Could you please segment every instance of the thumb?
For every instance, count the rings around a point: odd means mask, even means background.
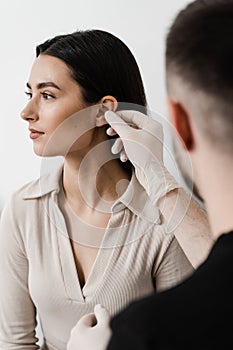
[[[80,328],[90,328],[96,325],[96,318],[94,313],[90,313],[85,315],[78,321],[77,326]]]
[[[127,136],[128,132],[131,128],[130,127],[120,116],[115,113],[111,111],[107,111],[105,114],[105,118],[106,120],[121,138],[123,138]]]
[[[110,315],[108,311],[102,306],[99,304],[95,306],[94,311],[96,319],[98,324],[103,325],[108,325],[108,324],[110,320]]]

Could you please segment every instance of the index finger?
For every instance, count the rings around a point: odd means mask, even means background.
[[[125,110],[123,111],[118,111],[117,113],[121,118],[123,120],[127,123],[130,124],[130,123],[134,125],[140,130],[140,129],[145,131],[149,133],[149,134],[153,136],[157,135],[162,135],[163,133],[163,128],[161,123],[154,118],[150,116],[144,114],[138,111],[130,110]]]
[[[147,122],[149,117],[146,115],[140,112],[133,110],[125,110],[123,111],[118,111],[117,114],[127,123],[131,123],[135,125],[140,129],[145,128]]]

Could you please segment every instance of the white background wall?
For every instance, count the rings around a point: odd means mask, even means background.
[[[175,14],[190,1],[183,0],[104,0],[62,0],[39,1],[31,0],[8,0],[0,2],[0,53],[1,57],[0,72],[0,155],[1,162],[0,201],[0,209],[1,209],[9,195],[20,186],[39,175],[40,167],[40,159],[33,154],[31,141],[29,138],[26,123],[19,119],[20,111],[26,102],[24,92],[31,65],[35,56],[35,46],[39,43],[52,36],[73,31],[77,29],[104,29],[114,34],[123,40],[133,52],[140,67],[145,86],[150,108],[166,115],[164,72],[164,45],[166,32]]]
[[[150,109],[166,115],[166,96],[164,80],[164,46],[166,32],[173,18],[180,9],[190,1],[183,0],[97,0],[62,0],[9,0],[0,2],[0,55],[1,59],[0,70],[0,158],[1,162],[0,175],[0,211],[11,193],[25,183],[40,175],[40,159],[33,154],[32,143],[29,138],[26,123],[21,120],[19,116],[20,111],[26,102],[26,98],[24,94],[25,84],[28,78],[31,65],[35,56],[35,46],[46,39],[55,35],[71,32],[77,29],[103,29],[111,32],[123,40],[132,51],[135,56],[141,71],[146,91]],[[41,332],[39,327],[38,332],[41,344]]]

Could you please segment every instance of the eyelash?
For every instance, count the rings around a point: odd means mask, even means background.
[[[42,92],[40,93],[45,100],[47,100],[55,98],[53,95],[45,92]],[[25,90],[26,97],[27,95],[29,100],[30,99],[32,98],[32,93],[30,92],[26,92]]]
[[[49,100],[51,97],[51,99],[55,98],[53,95],[45,92],[41,92],[41,96],[42,95],[44,99]]]
[[[28,92],[25,91],[25,93],[29,100],[30,99],[32,98],[32,93]]]

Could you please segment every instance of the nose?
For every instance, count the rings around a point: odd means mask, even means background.
[[[23,120],[28,121],[34,121],[38,120],[38,114],[35,107],[32,102],[31,100],[30,100],[22,111],[21,110],[20,116]]]

